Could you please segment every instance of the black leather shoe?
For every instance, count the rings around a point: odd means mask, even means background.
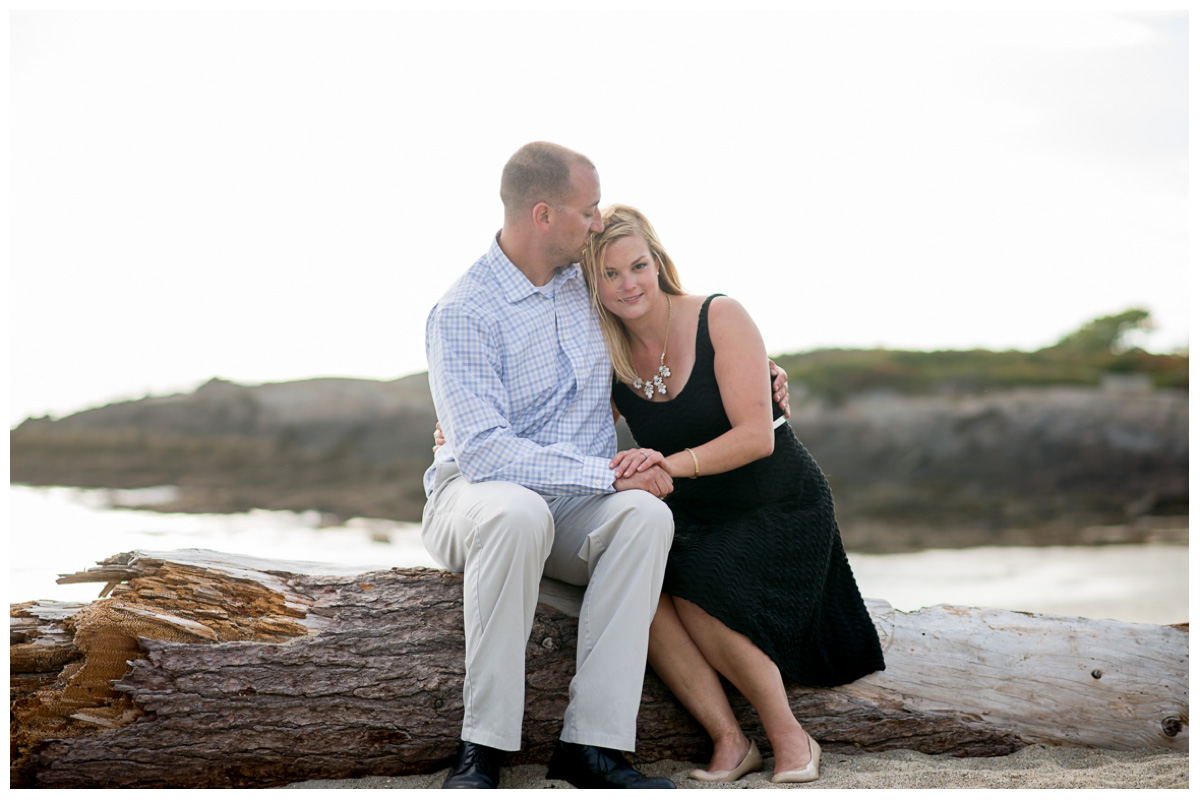
[[[502,751],[483,745],[462,741],[459,747],[456,764],[452,767],[442,787],[444,789],[497,789],[499,780],[499,767]]]
[[[675,789],[675,785],[670,779],[648,777],[631,766],[621,753],[610,749],[565,742],[559,740],[550,762],[546,780],[563,780],[580,789]]]

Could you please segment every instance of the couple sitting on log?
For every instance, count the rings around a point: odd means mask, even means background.
[[[578,652],[564,723],[547,775],[582,788],[675,788],[670,779],[644,776],[621,755],[633,750],[646,660],[713,739],[712,761],[691,779],[729,782],[764,766],[756,744],[743,735],[719,679],[723,674],[756,708],[774,753],[774,782],[816,780],[821,750],[793,716],[783,681],[832,687],[884,668],[880,645],[845,556],[826,479],[787,423],[787,376],[768,361],[759,332],[743,308],[729,297],[687,295],[651,224],[636,210],[618,205],[601,210],[598,172],[586,157],[557,145],[535,141],[514,154],[502,172],[503,227],[484,254],[444,295],[427,318],[426,341],[431,389],[444,438],[425,477],[424,545],[445,568],[464,574],[465,673],[462,742],[445,788],[496,788],[502,752],[519,750],[524,703],[524,656],[543,575],[586,587],[579,619]],[[640,447],[617,453],[614,421],[623,414]]]

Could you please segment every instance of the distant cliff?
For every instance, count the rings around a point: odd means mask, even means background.
[[[973,394],[864,392],[834,402],[806,397],[803,386],[793,385],[793,428],[830,476],[844,537],[851,549],[882,550],[992,543],[1084,542],[1177,536],[1188,509],[1188,406],[1186,389],[1153,389],[1128,380],[1106,386],[1008,389]],[[420,477],[429,463],[435,417],[425,374],[387,382],[332,378],[250,386],[214,379],[193,393],[114,404],[57,420],[29,419],[10,434],[11,478],[14,483],[128,488],[170,484],[182,488],[181,498],[161,510],[229,512],[253,508],[321,510],[340,517],[363,516],[418,520],[424,500]]]
[[[10,434],[11,480],[16,483],[127,488],[155,485],[177,485],[183,490],[180,499],[161,510],[231,512],[252,509],[319,509],[342,517],[369,516],[406,520],[419,519],[424,500],[420,477],[429,463],[435,416],[425,373],[390,382],[334,378],[245,386],[214,378],[192,393],[111,404],[57,420],[31,419]]]

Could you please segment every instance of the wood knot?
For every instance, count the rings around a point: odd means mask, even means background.
[[[1164,734],[1169,737],[1173,737],[1179,734],[1182,730],[1182,723],[1178,718],[1172,717],[1168,717],[1162,720],[1161,724]]]
[[[1104,673],[1099,669],[1095,669],[1091,672],[1091,676],[1095,679],[1100,679]]]

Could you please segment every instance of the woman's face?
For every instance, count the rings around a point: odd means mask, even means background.
[[[645,240],[635,233],[613,241],[605,251],[601,273],[597,282],[600,301],[603,307],[621,319],[634,319],[643,316],[651,307],[655,307],[661,295],[657,277],[657,264]]]

